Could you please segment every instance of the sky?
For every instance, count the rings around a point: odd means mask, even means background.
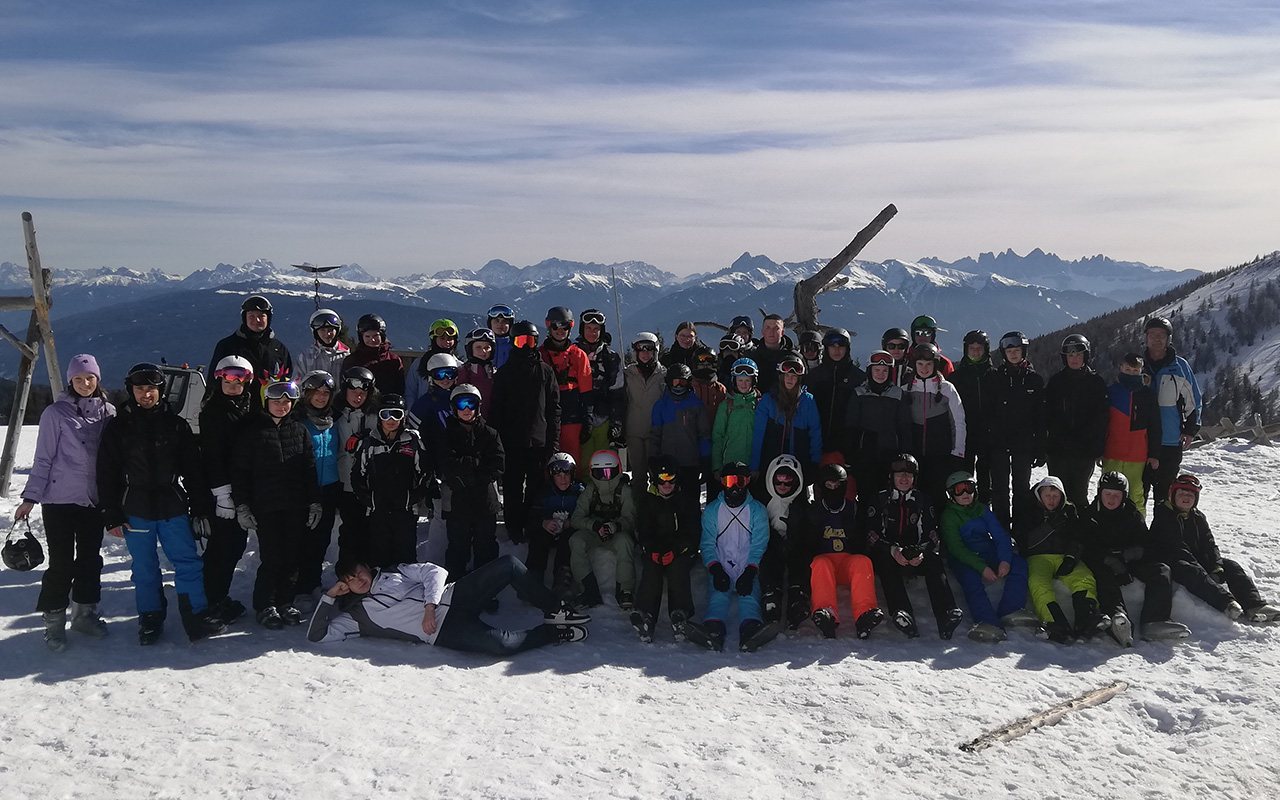
[[[552,257],[608,263],[639,259],[679,274],[722,268],[746,251],[789,262],[834,255],[889,202],[899,214],[861,254],[869,259],[975,256],[984,251],[1044,249],[1069,259],[1098,254],[1173,268],[1218,269],[1278,249],[1276,183],[1280,173],[1280,10],[1249,2],[804,2],[588,2],[584,0],[450,0],[427,3],[225,2],[216,4],[0,1],[0,260],[24,262],[20,212],[33,212],[45,267],[124,267],[185,273],[221,262],[356,263],[383,277],[479,266],[496,257],[520,266]]]

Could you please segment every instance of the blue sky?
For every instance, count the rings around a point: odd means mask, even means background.
[[[1280,12],[1250,3],[974,2],[616,2],[491,0],[420,3],[49,3],[0,1],[0,259],[22,262],[20,211],[35,213],[45,265],[72,269],[104,265],[186,272],[222,261],[358,263],[382,276],[479,266],[492,257],[523,265],[550,257],[607,262],[637,258],[679,273],[722,268],[744,250],[788,261],[833,255],[888,202],[900,213],[863,254],[867,258],[961,257],[989,250],[1044,248],[1071,259],[1097,253],[1176,268],[1220,268],[1277,248],[1275,184],[1280,174]]]

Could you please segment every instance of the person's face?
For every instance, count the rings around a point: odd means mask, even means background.
[[[1145,336],[1147,347],[1152,355],[1162,354],[1167,350],[1169,339],[1168,334],[1162,329],[1154,328],[1147,331]]]
[[[268,317],[267,313],[259,311],[247,311],[245,317],[245,324],[251,331],[258,332],[264,331],[268,326]]]
[[[831,359],[837,361],[843,360],[848,355],[848,349],[843,343],[833,343],[827,348]]]
[[[735,386],[738,392],[744,394],[750,393],[752,390],[752,379],[748,376],[735,376]]]
[[[246,382],[236,381],[231,381],[224,379],[221,382],[222,391],[224,395],[234,397],[243,394],[246,386]]]
[[[900,362],[903,361],[908,346],[906,340],[896,339],[884,343],[884,349],[888,352],[892,354],[896,361]]]
[[[444,378],[442,379],[432,378],[433,383],[442,389],[447,390],[451,390],[456,382],[456,378]]]
[[[958,505],[966,507],[971,506],[975,502],[976,496],[975,494],[966,492],[954,495],[954,500]]]
[[[600,339],[601,331],[601,326],[597,323],[584,323],[582,327],[582,334],[584,339],[589,343],[595,343]]]
[[[872,380],[878,383],[884,383],[889,380],[890,366],[886,364],[874,364],[871,369]]]
[[[433,342],[438,350],[451,352],[455,349],[457,341],[456,335],[442,334],[433,338]]]
[[[569,473],[563,472],[558,472],[554,474],[552,479],[555,486],[561,492],[568,490],[568,489],[572,483],[572,477]]]
[[[915,362],[915,370],[918,377],[923,378],[927,378],[932,376],[935,370],[935,366],[932,359],[922,359]]]
[[[675,492],[676,486],[675,482],[659,482],[657,485],[658,492],[664,496],[668,496]]]
[[[788,390],[793,390],[800,382],[800,376],[793,373],[783,373],[781,380],[782,385]]]
[[[159,400],[159,388],[155,386],[146,385],[144,386],[133,386],[132,391],[136,404],[144,409],[150,409],[156,406]]]
[[[1055,487],[1050,486],[1042,489],[1039,494],[1042,505],[1048,511],[1055,511],[1062,503],[1062,492]]]
[[[558,342],[562,342],[569,338],[571,331],[571,327],[555,325],[551,325],[549,328],[549,333],[550,337]]]
[[[1071,353],[1066,356],[1066,364],[1069,369],[1074,370],[1079,370],[1083,368],[1085,363],[1085,355],[1082,353]]]
[[[318,409],[323,409],[328,407],[331,399],[331,391],[326,387],[313,390],[310,394],[309,402],[312,407]]]
[[[382,432],[388,437],[392,437],[396,434],[402,424],[402,420],[394,419],[381,419],[380,417],[379,421]]]
[[[1122,374],[1136,376],[1142,374],[1142,368],[1128,363],[1121,363],[1120,367],[1120,371]]]
[[[361,341],[365,346],[375,348],[380,346],[382,341],[382,334],[376,330],[367,330],[361,333]]]
[[[656,351],[651,349],[640,349],[636,351],[636,357],[639,362],[646,363],[652,362],[656,356]]]
[[[1022,362],[1023,358],[1023,347],[1011,347],[1004,350],[1004,356],[1006,361],[1011,364],[1017,364]]]
[[[489,361],[493,352],[493,347],[488,341],[477,341],[472,343],[471,348],[471,354],[473,358],[482,361]]]
[[[1120,507],[1124,498],[1124,494],[1121,490],[1115,489],[1103,489],[1100,494],[1100,497],[1103,507],[1109,510],[1115,510]]]
[[[820,348],[819,344],[815,342],[806,342],[801,348],[802,353],[808,360],[815,360],[818,356]]]
[[[776,346],[781,342],[783,334],[783,324],[781,320],[769,320],[764,322],[762,332],[762,337],[767,346],[773,347]]]
[[[1196,500],[1196,496],[1194,492],[1184,489],[1176,489],[1173,498],[1175,507],[1180,511],[1184,512],[1188,512],[1194,507]]]
[[[677,343],[683,348],[687,349],[692,348],[696,340],[696,331],[692,328],[685,328],[676,334]]]
[[[476,409],[472,408],[460,408],[455,410],[457,417],[463,422],[471,422],[475,420],[476,416]]]
[[[342,579],[353,593],[358,594],[366,594],[370,591],[372,583],[372,575],[369,569],[362,565],[358,565],[353,574]]]
[[[338,330],[330,326],[323,326],[317,330],[317,335],[323,344],[327,346],[331,346],[338,336]]]
[[[367,390],[362,389],[348,388],[346,391],[347,404],[353,408],[360,408],[365,402],[368,395]]]
[[[278,398],[268,399],[267,404],[267,408],[270,415],[278,419],[286,417],[292,409],[293,405],[291,400],[286,397]]]
[[[916,333],[914,336],[914,344],[922,344],[932,342],[933,338],[927,333]]]
[[[72,377],[71,385],[75,393],[82,397],[88,397],[92,395],[98,387],[98,377],[92,373],[85,372],[76,375]]]
[[[785,497],[790,495],[796,486],[795,478],[790,475],[778,473],[774,476],[773,483],[773,487],[776,493],[780,496]]]
[[[745,326],[739,326],[730,332],[737,334],[744,342],[750,342],[753,337],[751,329]]]
[[[511,321],[504,318],[493,318],[489,320],[490,324],[490,328],[496,336],[504,336],[508,334],[511,325]]]
[[[892,475],[894,487],[900,491],[906,491],[912,488],[915,478],[914,474],[907,472],[896,472]]]
[[[985,347],[979,342],[972,342],[967,346],[966,351],[969,358],[975,361],[980,360],[985,354]]]

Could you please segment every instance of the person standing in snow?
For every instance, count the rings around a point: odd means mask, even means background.
[[[917,345],[913,350],[914,376],[903,388],[905,401],[909,405],[912,421],[912,451],[918,455],[920,466],[919,487],[933,503],[941,503],[945,496],[945,477],[963,464],[965,443],[967,438],[965,413],[961,399],[953,384],[940,373],[941,357],[935,345],[926,342]]]
[[[691,370],[681,362],[666,369],[666,391],[653,407],[648,445],[649,470],[651,474],[665,461],[678,468],[681,487],[681,501],[697,510],[699,503],[699,491],[701,476],[710,472],[711,431],[706,409],[691,388]]]
[[[547,315],[548,336],[540,347],[541,358],[553,369],[560,394],[560,431],[559,450],[579,459],[580,447],[590,439],[590,423],[594,410],[591,405],[594,384],[591,365],[585,352],[569,339],[575,323],[572,311],[559,305],[548,310]]]
[[[626,393],[624,385],[623,364],[621,355],[610,347],[611,339],[605,327],[606,315],[597,309],[587,309],[580,314],[581,328],[575,343],[587,356],[592,373],[590,397],[586,400],[591,413],[589,418],[584,418],[581,438],[586,437],[579,451],[593,453],[601,449],[618,449],[624,444],[623,425],[626,408]]]
[[[512,348],[511,327],[515,320],[515,313],[512,307],[506,304],[494,304],[487,313],[486,325],[493,333],[495,338],[494,351],[492,360],[495,370],[500,368],[508,361]]]
[[[805,381],[806,387],[814,399],[821,425],[824,455],[835,454],[831,462],[842,464],[850,463],[851,459],[841,452],[845,428],[845,417],[853,392],[867,380],[865,374],[851,359],[851,337],[847,330],[840,328],[831,328],[823,335],[822,342],[823,349],[820,364],[809,370]]]
[[[352,351],[338,337],[343,324],[341,317],[332,309],[319,309],[312,314],[309,320],[309,325],[315,341],[311,347],[304,350],[298,355],[296,368],[299,374],[304,376],[314,371],[320,371],[336,376],[341,374],[343,361]]]
[[[443,318],[434,321],[430,327],[430,344],[428,348],[407,372],[404,395],[408,408],[412,409],[431,385],[432,357],[443,353],[456,360],[457,356],[457,343],[459,332],[457,325],[450,319]]]
[[[760,376],[759,390],[767,395],[779,381],[779,365],[785,360],[794,359],[803,364],[803,360],[799,356],[791,339],[784,332],[784,321],[778,313],[765,316],[762,328],[762,334],[759,342],[750,356],[757,364]]]
[[[920,315],[913,320],[911,332],[911,345],[906,358],[907,363],[914,365],[919,358],[918,348],[922,345],[928,344],[937,348],[936,339],[938,328],[937,321],[930,315]],[[938,350],[935,360],[937,364],[937,372],[943,377],[949,379],[954,370],[954,363]]]
[[[364,367],[372,373],[381,392],[389,394],[400,394],[404,389],[406,381],[403,362],[393,350],[387,336],[387,327],[382,317],[376,314],[366,314],[359,318],[357,325],[358,342],[354,351],[341,363],[341,374],[355,367]]]
[[[1047,431],[1046,448],[1048,472],[1062,479],[1069,501],[1084,509],[1089,503],[1088,493],[1093,472],[1105,452],[1109,414],[1109,401],[1106,383],[1089,365],[1091,346],[1087,338],[1080,334],[1070,334],[1062,341],[1061,352],[1063,368],[1049,379],[1044,390],[1044,417]]]
[[[1147,385],[1148,377],[1144,373],[1144,359],[1136,353],[1130,353],[1119,359],[1117,380],[1108,387],[1109,407],[1109,419],[1102,467],[1104,471],[1114,471],[1126,476],[1129,487],[1130,496],[1145,519],[1146,503],[1143,481],[1147,468],[1158,470],[1161,444],[1161,415],[1155,392]]]
[[[866,371],[867,380],[854,390],[845,413],[842,451],[852,471],[858,497],[864,504],[885,488],[890,475],[889,466],[899,453],[907,452],[912,444],[912,413],[902,388],[894,379],[895,359],[887,350],[877,350],[870,354]]]
[[[319,521],[304,533],[300,548],[295,592],[302,600],[302,613],[311,612],[320,593],[323,564],[331,542],[334,524],[341,500],[342,484],[338,469],[338,458],[344,444],[335,423],[334,398],[336,387],[333,377],[327,372],[315,371],[306,374],[300,384],[302,398],[297,414],[311,438],[322,511]]]
[[[1150,490],[1156,504],[1165,500],[1174,477],[1180,472],[1183,451],[1189,448],[1201,425],[1202,395],[1195,375],[1187,361],[1178,355],[1172,344],[1173,328],[1168,318],[1150,317],[1143,326],[1146,343],[1144,373],[1150,377],[1150,385],[1156,394],[1161,416],[1158,464],[1144,478],[1144,494]]]
[[[372,372],[364,367],[353,367],[343,373],[339,399],[335,413],[338,441],[340,445],[337,460],[338,473],[342,488],[337,508],[341,519],[338,535],[338,557],[368,558],[368,507],[355,494],[352,481],[352,471],[359,442],[378,426],[377,410],[380,400]]]
[[[485,420],[480,411],[482,399],[479,389],[469,384],[458,384],[450,394],[451,415],[446,421],[438,446],[439,475],[442,485],[441,507],[446,526],[448,544],[445,555],[445,566],[453,576],[467,574],[469,561],[477,569],[499,557],[496,533],[499,505],[497,488],[505,466],[504,450],[498,434]]]
[[[806,330],[800,333],[797,340],[797,350],[806,364],[806,374],[812,376],[812,373],[822,364],[823,354],[822,337],[818,331]]]
[[[750,466],[754,477],[767,467],[779,454],[795,455],[803,467],[802,478],[806,487],[815,479],[823,445],[820,419],[813,398],[802,384],[805,369],[802,359],[796,354],[790,353],[775,364],[774,368],[780,378],[773,388],[763,395],[756,406],[753,428],[753,442]],[[755,490],[755,496],[763,501],[768,497],[767,487],[759,486]],[[761,370],[761,381],[765,377]]]
[[[990,496],[990,462],[987,430],[983,420],[983,377],[992,369],[989,334],[977,328],[968,332],[963,339],[964,355],[955,365],[955,369],[949,378],[960,395],[966,418],[966,432],[964,470],[974,476],[978,487],[978,500],[985,504]]]
[[[351,476],[352,491],[368,508],[367,539],[368,564],[390,570],[400,563],[417,562],[417,508],[428,499],[434,478],[433,463],[418,431],[407,425],[404,398],[390,393],[380,398],[377,413],[378,425],[360,440],[354,455]]]
[[[633,338],[631,347],[636,361],[624,370],[624,380],[626,397],[625,438],[627,449],[627,459],[631,474],[633,491],[640,493],[647,491],[649,466],[648,449],[648,440],[651,427],[653,408],[665,391],[665,376],[668,369],[658,361],[658,337],[650,332],[641,332]]]
[[[46,646],[55,653],[65,650],[69,599],[71,604],[71,630],[96,638],[106,636],[106,625],[100,614],[103,528],[96,475],[96,462],[103,429],[116,412],[99,386],[101,374],[95,358],[87,353],[73,356],[66,371],[67,386],[41,415],[33,465],[14,517],[15,523],[27,519],[36,503],[41,505],[49,557],[36,607],[43,617]]]
[[[990,450],[991,508],[1007,529],[1014,529],[1019,521],[1031,514],[1035,502],[1030,493],[1031,469],[1045,464],[1044,435],[1043,379],[1025,358],[1028,340],[1020,331],[1010,331],[1000,338],[999,347],[1004,359],[1000,366],[992,368],[982,379],[983,418]]]
[[[472,385],[479,391],[482,398],[480,413],[487,418],[491,415],[494,376],[496,371],[493,361],[493,356],[496,339],[489,328],[476,328],[467,335],[464,346],[464,360],[460,366],[458,376],[458,383]]]
[[[215,368],[225,357],[235,355],[247,359],[254,369],[254,382],[249,388],[250,397],[255,407],[259,407],[261,390],[268,382],[289,379],[293,374],[293,362],[289,350],[275,335],[271,327],[273,308],[269,300],[263,295],[252,295],[244,300],[241,306],[241,324],[238,330],[218,342],[209,361],[207,380],[210,392],[216,381]]]
[[[662,588],[666,583],[668,617],[676,640],[683,640],[685,625],[694,612],[691,579],[691,572],[697,557],[701,529],[697,504],[684,503],[679,499],[678,470],[673,462],[661,460],[652,477],[651,489],[637,497],[636,539],[641,552],[642,572],[630,621],[643,643],[652,642],[662,602]]]
[[[678,363],[684,364],[692,370],[694,365],[694,352],[699,342],[695,324],[690,321],[683,321],[676,327],[674,343],[660,355],[659,359],[662,365],[668,369]]]

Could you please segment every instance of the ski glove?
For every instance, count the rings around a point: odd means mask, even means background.
[[[307,524],[308,529],[315,529],[319,523],[323,514],[323,506],[319,503],[313,503],[309,505],[308,511]]]
[[[235,516],[240,527],[246,531],[256,530],[257,526],[256,520],[248,505],[244,504],[236,505],[235,512]]]
[[[626,439],[623,430],[623,426],[619,423],[610,423],[608,429],[608,437],[610,445],[612,449],[620,449],[626,446]]]
[[[728,592],[730,588],[731,584],[730,578],[724,568],[719,562],[714,562],[708,569],[710,575],[712,579],[713,587],[717,592]]]
[[[216,499],[216,514],[219,518],[226,519],[233,519],[236,517],[235,506],[231,498],[231,490],[230,485],[222,485],[224,486],[215,487],[212,492]]]
[[[614,522],[603,522],[598,525],[596,532],[602,542],[607,542],[611,540],[618,531],[618,524]]]
[[[193,538],[197,541],[197,549],[202,555],[207,545],[208,540],[211,534],[211,523],[207,516],[194,516],[190,518],[190,526]]]
[[[738,594],[745,597],[751,594],[754,587],[755,578],[758,571],[756,566],[752,565],[748,565],[744,570],[741,576],[737,579],[735,587]]]
[[[1055,574],[1055,577],[1061,578],[1066,576],[1072,572],[1076,567],[1078,563],[1078,559],[1072,556],[1065,556]]]

